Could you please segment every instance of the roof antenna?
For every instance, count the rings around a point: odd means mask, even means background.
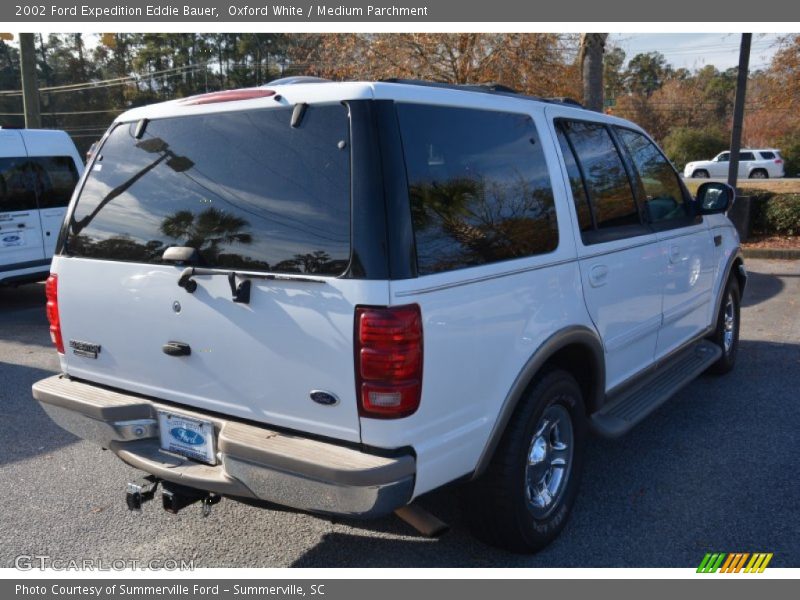
[[[299,127],[305,114],[306,110],[308,106],[306,103],[299,103],[295,104],[292,115],[290,124],[293,129]]]

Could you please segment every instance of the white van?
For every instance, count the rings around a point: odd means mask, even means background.
[[[0,285],[45,280],[47,276],[59,233],[72,192],[83,170],[83,163],[72,140],[63,130],[12,130],[0,128]]]

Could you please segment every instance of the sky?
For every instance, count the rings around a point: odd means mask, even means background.
[[[610,43],[624,49],[627,61],[637,54],[655,51],[661,52],[673,67],[694,70],[710,64],[721,70],[737,66],[741,33],[707,33],[666,34],[646,33],[641,34],[631,33],[622,33],[610,35]],[[767,67],[778,46],[779,40],[788,34],[754,34],[751,46],[750,71]]]

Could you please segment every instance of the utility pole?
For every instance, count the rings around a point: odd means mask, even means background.
[[[580,40],[580,47],[579,62],[581,70],[583,86],[583,103],[586,108],[597,111],[602,112],[604,103],[603,92],[603,60],[605,44],[608,37],[608,33],[582,33]]]
[[[739,160],[745,103],[752,33],[742,33],[736,88],[735,96],[733,120],[730,149],[730,157],[728,175],[728,184],[735,188],[737,184]]]
[[[25,126],[27,128],[41,128],[40,104],[36,68],[34,37],[34,33],[20,33],[20,50],[21,72]]]

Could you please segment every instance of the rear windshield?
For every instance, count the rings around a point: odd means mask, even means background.
[[[349,126],[346,108],[341,105],[309,106],[297,126],[292,128],[292,107],[201,115],[149,121],[140,140],[135,137],[137,123],[117,125],[103,145],[86,182],[69,223],[65,252],[75,256],[110,260],[159,263],[167,246],[186,246],[198,249],[203,266],[289,273],[341,274],[346,268],[350,257],[350,177]]]

